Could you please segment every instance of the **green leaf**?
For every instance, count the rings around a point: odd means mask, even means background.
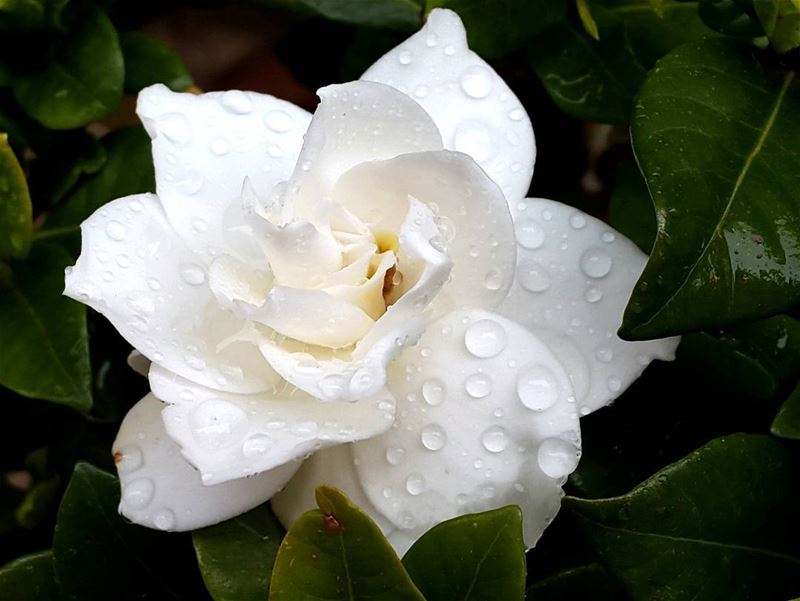
[[[17,523],[24,528],[31,529],[38,525],[47,517],[48,513],[57,501],[57,497],[61,484],[61,478],[57,475],[55,475],[44,481],[36,483],[26,494],[20,505],[15,512],[15,518]]]
[[[715,40],[685,45],[669,55],[650,73],[639,95],[631,131],[634,150],[652,196],[658,218],[658,233],[648,264],[634,290],[619,333],[631,340],[661,337],[774,314],[800,301],[800,91],[795,74],[767,70],[755,59],[755,50],[731,41]]]
[[[604,568],[598,564],[593,563],[567,569],[539,581],[529,587],[525,597],[530,601],[562,601],[574,599],[585,599],[593,601],[619,601],[625,597],[619,585],[611,574]]]
[[[124,64],[116,32],[108,17],[102,12],[95,10],[82,19],[78,27],[59,42],[53,50],[53,58],[44,70],[35,73],[18,76],[13,83],[14,94],[18,102],[30,116],[52,129],[68,129],[80,127],[107,115],[116,109],[121,99],[124,79]]]
[[[3,598],[9,601],[57,601],[63,597],[55,578],[53,567],[52,553],[49,549],[21,557],[0,568],[0,592]]]
[[[537,34],[560,21],[565,13],[566,0],[495,0],[491,2],[484,0],[426,0],[426,14],[435,8],[447,8],[457,12],[463,21],[467,32],[470,47],[481,56],[488,58],[500,57],[525,45]]]
[[[599,40],[600,36],[597,24],[592,14],[591,9],[588,3],[588,0],[576,0],[577,11],[581,22],[586,32],[595,40]]]
[[[773,438],[755,435],[734,435],[714,440],[682,460],[666,468],[624,496],[590,501],[567,496],[563,504],[578,516],[597,553],[634,599],[657,599],[665,601],[787,598],[800,592],[800,522],[797,511],[800,501],[796,465],[788,451]]]
[[[30,246],[32,232],[32,206],[25,175],[14,153],[8,143],[8,138],[6,134],[0,133],[0,258],[24,258],[28,251]]]
[[[192,538],[199,566],[208,591],[215,601],[261,601],[267,599],[272,568],[285,531],[267,505],[263,505],[245,514],[217,525],[193,532]]]
[[[60,27],[62,13],[69,0],[1,0],[0,5],[0,30],[9,29],[36,29],[48,27]]]
[[[656,237],[656,220],[654,208],[647,187],[637,166],[632,163],[621,163],[617,169],[614,188],[610,199],[608,221],[612,226],[631,240],[644,252],[649,254]]]
[[[79,225],[96,210],[109,201],[131,194],[154,191],[155,185],[150,140],[143,128],[134,127],[116,131],[103,140],[107,159],[100,171],[84,182],[75,190],[54,210],[49,214],[43,230],[37,233],[38,239],[78,232]]]
[[[776,51],[780,53],[786,53],[800,46],[800,0],[753,0],[755,10],[767,36]]]
[[[796,387],[782,406],[771,425],[771,431],[773,435],[783,438],[796,440],[800,440],[800,381]]]
[[[306,512],[292,526],[280,547],[273,570],[269,597],[271,601],[316,601],[322,598],[331,601],[424,601],[424,598],[412,582],[392,548],[375,523],[355,506],[338,489],[322,486],[315,491],[319,509]]]
[[[699,13],[705,24],[711,28],[724,34],[735,37],[750,39],[763,36],[764,32],[757,18],[753,4],[753,0],[700,0]]]
[[[371,0],[367,2],[360,0],[249,0],[253,3],[315,15],[334,21],[366,26],[410,31],[419,28],[421,7],[415,0]]]
[[[163,83],[175,91],[182,92],[193,84],[191,76],[179,56],[157,39],[139,32],[128,32],[120,34],[119,38],[125,66],[125,72],[124,91],[129,94],[136,94],[145,87],[158,83]]]
[[[0,289],[0,323],[4,323],[0,335],[0,384],[26,396],[49,400],[85,412],[92,408],[91,387],[85,306],[63,296],[65,268],[73,263],[72,257],[59,247],[39,244],[33,246],[27,260],[15,265],[13,275]]]
[[[510,506],[477,514],[460,516],[437,525],[422,536],[403,557],[403,564],[414,582],[427,599],[439,601],[522,601],[525,593],[525,577],[526,571],[525,548],[522,536],[522,514],[517,506]]]

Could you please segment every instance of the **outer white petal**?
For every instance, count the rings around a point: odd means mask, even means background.
[[[354,468],[352,449],[353,444],[341,444],[318,452],[304,462],[302,466],[282,491],[273,497],[271,503],[273,511],[287,530],[305,511],[316,508],[315,495],[315,488],[322,484],[333,486],[343,491],[360,509],[368,514],[387,535],[395,530],[394,526],[384,518],[371,502],[364,492]]]
[[[428,16],[425,27],[382,57],[363,74],[362,79],[391,85],[412,97],[429,113],[440,130],[446,148],[461,151],[471,155],[500,187],[511,203],[525,197],[530,184],[536,152],[533,130],[527,114],[517,98],[498,74],[476,54],[468,49],[464,27],[458,15],[450,10],[434,9]]]
[[[469,156],[451,151],[436,151],[406,154],[388,160],[364,163],[353,168],[340,178],[334,192],[335,198],[352,213],[365,222],[380,230],[398,232],[409,211],[409,198],[414,198],[430,207],[437,217],[438,235],[454,264],[450,279],[435,301],[447,310],[465,306],[488,308],[496,307],[506,296],[513,280],[516,252],[512,219],[504,195]],[[406,270],[401,257],[399,268],[404,274]]]
[[[387,159],[404,153],[442,149],[441,137],[436,126],[426,112],[414,101],[390,87],[375,83],[362,81],[330,86],[318,90],[321,101],[309,127],[297,167],[289,181],[286,198],[288,216],[324,223],[330,218],[327,214],[321,219],[320,211],[327,213],[329,207],[324,204],[339,176],[356,165],[366,161]]]
[[[361,485],[374,506],[411,541],[435,524],[463,513],[482,511],[508,504],[519,504],[523,509],[525,542],[532,547],[559,508],[562,483],[578,463],[580,440],[579,425],[569,378],[558,360],[545,345],[522,326],[493,313],[478,310],[453,312],[428,327],[416,348],[408,348],[391,367],[389,384],[398,400],[397,417],[392,428],[384,434],[353,445],[355,464]]]
[[[247,479],[239,479],[217,486],[204,486],[198,471],[188,464],[181,455],[179,448],[165,432],[161,416],[163,405],[154,395],[148,394],[130,410],[123,421],[112,448],[122,488],[120,513],[137,524],[162,530],[183,531],[205,527],[236,516],[264,502],[283,487],[300,465],[296,461]]]
[[[166,430],[179,445],[185,458],[200,470],[204,484],[214,484],[252,475],[300,458],[321,448],[374,436],[386,430],[392,424],[395,404],[393,396],[385,389],[357,403],[330,403],[318,400],[288,385],[274,392],[245,395],[223,393],[200,386],[172,374],[154,365],[150,373],[150,383],[154,394],[171,404],[162,411]]]
[[[206,272],[201,260],[174,232],[157,197],[145,193],[118,199],[103,206],[82,224],[82,252],[75,266],[67,271],[65,294],[90,306],[107,317],[128,342],[149,359],[182,376],[210,387],[239,392],[254,392],[270,389],[278,378],[252,344],[233,343],[218,351],[218,344],[242,328],[242,323],[229,312],[219,308],[208,286]]]
[[[644,342],[630,342],[620,339],[616,334],[632,290],[648,258],[631,242],[606,224],[571,207],[551,200],[529,199],[512,207],[518,243],[518,264],[515,284],[498,312],[527,326],[545,339],[567,368],[572,377],[581,414],[585,415],[611,402],[633,382],[653,359],[672,360],[679,341],[678,337]]]
[[[288,178],[294,168],[310,118],[309,113],[290,103],[267,95],[241,91],[213,92],[199,95],[176,93],[159,84],[145,89],[139,95],[137,112],[152,139],[157,191],[172,225],[191,248],[206,257],[231,247],[230,238],[236,236],[225,229],[242,225],[240,196],[247,178],[259,196],[267,196],[277,183]]]

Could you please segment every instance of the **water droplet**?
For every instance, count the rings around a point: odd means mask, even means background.
[[[519,374],[517,382],[517,395],[524,406],[533,411],[544,411],[553,406],[558,399],[559,389],[557,381],[553,373],[546,367],[537,365],[524,370]]]
[[[491,291],[495,291],[500,289],[503,283],[503,279],[501,274],[498,270],[492,269],[487,272],[484,282],[486,288]]]
[[[521,286],[526,290],[533,292],[543,292],[549,289],[551,281],[548,273],[545,268],[530,260],[526,259],[519,262],[517,270],[517,278]]]
[[[585,227],[587,222],[585,216],[580,213],[576,212],[570,216],[569,221],[571,227],[577,230],[581,229]]]
[[[651,361],[651,357],[649,355],[645,354],[641,353],[643,354],[638,354],[636,358],[637,361],[640,365],[645,366],[649,365]]]
[[[421,432],[421,441],[424,447],[432,451],[437,451],[442,449],[445,445],[447,441],[447,437],[446,433],[442,427],[436,424],[431,424],[424,427]]]
[[[415,517],[411,513],[407,511],[403,511],[398,515],[400,528],[407,530],[415,528],[417,523]]]
[[[205,282],[205,271],[198,264],[188,263],[181,266],[180,273],[181,278],[188,284],[194,286],[199,286]]]
[[[512,110],[508,113],[508,117],[513,121],[519,121],[523,119],[525,114],[521,108],[517,108]]]
[[[404,448],[400,447],[387,447],[385,454],[386,460],[390,465],[396,466],[400,464],[405,460],[406,452]]]
[[[460,78],[460,85],[465,94],[472,98],[479,99],[487,97],[491,93],[493,86],[493,80],[492,75],[487,68],[481,65],[474,65],[465,69]]]
[[[453,145],[456,150],[470,155],[478,163],[485,162],[493,156],[495,151],[490,131],[486,125],[478,121],[470,120],[466,120],[461,122],[454,132]]]
[[[528,217],[518,219],[515,225],[516,238],[519,245],[527,249],[532,250],[540,248],[543,244],[545,240],[545,231],[536,221]]]
[[[157,122],[157,130],[161,133],[171,142],[179,146],[185,146],[189,144],[192,138],[192,130],[191,123],[185,115],[178,113],[170,113],[160,117]]]
[[[465,345],[468,351],[478,358],[489,358],[497,355],[504,350],[507,342],[507,334],[502,325],[495,321],[490,319],[482,319],[469,326],[465,333]]]
[[[119,474],[126,474],[134,471],[140,468],[143,463],[143,455],[141,449],[135,446],[121,448],[115,454],[115,460],[116,468]]]
[[[285,111],[280,109],[276,109],[265,114],[264,119],[264,123],[268,128],[277,133],[283,133],[289,131],[293,126],[293,118]]]
[[[153,498],[155,489],[154,482],[148,478],[140,478],[123,485],[122,496],[123,503],[133,509],[141,510],[149,505]]]
[[[348,384],[347,380],[344,376],[337,374],[331,374],[322,378],[319,383],[319,387],[323,398],[329,400],[334,400],[342,397],[344,393],[348,390]]]
[[[508,438],[504,429],[499,426],[492,426],[484,431],[481,437],[481,442],[485,449],[493,453],[499,453],[505,450],[508,444]]]
[[[453,56],[456,52],[455,46],[447,44],[444,49],[444,54],[448,56]]]
[[[613,232],[607,231],[602,234],[601,238],[603,242],[609,243],[613,242],[616,238],[615,234]]]
[[[422,395],[424,399],[429,405],[436,406],[441,404],[444,400],[446,396],[446,388],[444,383],[438,378],[434,378],[424,382],[422,386]]]
[[[612,361],[613,357],[613,350],[608,347],[599,347],[595,352],[595,356],[597,360],[606,363]]]
[[[314,436],[317,432],[319,428],[317,422],[308,420],[310,421],[302,421],[293,423],[290,429],[291,433],[295,436],[305,438]]]
[[[247,439],[243,444],[242,451],[245,457],[252,457],[265,454],[272,447],[272,438],[265,434],[254,434]]]
[[[414,91],[414,95],[418,98],[422,98],[426,97],[429,93],[429,89],[428,86],[424,85],[420,85],[416,87]]]
[[[403,65],[409,65],[412,61],[412,56],[411,51],[405,50],[398,53],[398,61]]]
[[[541,470],[548,476],[552,478],[561,478],[566,476],[574,470],[578,463],[577,449],[569,442],[556,438],[545,439],[540,445],[537,454],[538,463]]]
[[[127,268],[131,266],[131,261],[128,256],[124,254],[117,255],[116,261],[117,265],[122,268]]]
[[[421,474],[417,473],[411,473],[406,480],[406,488],[407,492],[413,496],[419,495],[425,491],[426,487],[426,483],[424,478]]]
[[[363,367],[356,370],[352,376],[349,383],[349,390],[352,395],[358,397],[362,397],[370,391],[374,384],[373,376],[369,369]]]
[[[192,412],[189,417],[189,424],[193,435],[200,444],[208,448],[217,449],[228,446],[239,441],[241,437],[246,430],[248,419],[244,411],[231,403],[218,399],[210,399],[199,404]]]
[[[603,296],[603,292],[599,289],[593,286],[586,289],[584,296],[585,300],[590,303],[595,303],[600,301]]]
[[[608,389],[612,392],[619,392],[621,388],[622,384],[621,385],[621,380],[617,377],[612,376],[607,380]]]
[[[426,38],[426,46],[430,47],[434,47],[436,46],[438,42],[438,38],[436,34],[430,33]]]
[[[174,528],[176,520],[174,512],[169,509],[161,509],[154,517],[154,524],[157,529],[165,531],[170,530]]]
[[[230,148],[228,142],[224,138],[220,137],[216,137],[210,142],[209,147],[212,153],[218,156],[224,155],[228,153]]]
[[[586,276],[597,279],[605,277],[610,272],[613,261],[610,255],[604,250],[596,248],[590,248],[584,252],[580,260],[580,267]]]
[[[237,90],[230,90],[223,93],[221,101],[221,105],[227,110],[232,113],[241,115],[251,113],[254,107],[253,103],[249,96],[245,92]]]
[[[190,195],[196,194],[202,188],[204,181],[203,175],[196,171],[185,171],[184,177],[177,183],[177,187],[184,193]]]
[[[281,147],[275,144],[272,144],[267,147],[267,151],[270,157],[274,158],[278,158],[283,156],[283,151]]]
[[[492,382],[488,375],[481,373],[475,373],[467,378],[465,382],[465,389],[468,395],[474,398],[484,398],[490,394],[492,390]]]
[[[124,240],[127,234],[127,228],[121,222],[114,220],[110,220],[106,226],[105,231],[107,236],[112,240],[116,241],[120,241]]]

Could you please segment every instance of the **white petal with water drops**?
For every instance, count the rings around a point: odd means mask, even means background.
[[[518,245],[517,279],[498,312],[527,326],[546,342],[566,367],[572,378],[580,414],[585,415],[611,402],[633,382],[653,359],[673,360],[679,337],[643,342],[626,342],[617,336],[624,310],[634,286],[648,258],[633,243],[601,221],[561,203],[543,199],[528,199],[512,206]]]
[[[112,448],[122,490],[121,494],[120,513],[135,523],[160,530],[183,531],[206,527],[238,515],[262,503],[280,490],[299,467],[299,463],[290,462],[251,478],[233,480],[224,484],[209,486],[203,484],[200,473],[183,458],[179,447],[165,432],[161,414],[164,404],[149,393],[131,409],[124,419]]]

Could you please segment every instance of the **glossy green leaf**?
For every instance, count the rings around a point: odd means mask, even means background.
[[[606,499],[588,500],[567,497],[563,504],[578,516],[597,553],[635,600],[656,599],[663,601],[790,598],[800,592],[800,517],[796,509],[800,504],[800,484],[796,477],[798,466],[788,451],[772,437],[753,435],[734,435],[714,440],[682,460],[664,469],[626,495]]]
[[[197,559],[206,587],[215,601],[262,601],[267,599],[272,568],[285,531],[267,505],[263,505],[245,514],[217,525],[193,532],[192,537]]]
[[[108,17],[100,11],[92,11],[83,19],[75,30],[67,35],[52,51],[53,58],[42,71],[18,76],[13,83],[14,94],[19,103],[30,116],[52,129],[69,129],[79,127],[106,116],[117,108],[122,95],[124,76],[124,64],[116,32]]]
[[[526,595],[527,601],[564,601],[576,599],[584,599],[594,601],[620,601],[625,598],[619,584],[607,570],[598,564],[592,563],[564,570],[532,584],[528,589]]]
[[[644,252],[649,254],[655,240],[657,227],[656,222],[655,211],[647,187],[637,166],[632,163],[621,163],[618,167],[615,178],[614,188],[610,199],[608,221],[616,229],[630,239]]]
[[[119,39],[125,66],[124,91],[129,94],[135,94],[145,87],[161,82],[176,91],[183,91],[193,84],[191,76],[179,56],[157,39],[140,32],[129,32],[120,34]]]
[[[32,207],[25,175],[14,153],[8,143],[8,138],[6,134],[0,133],[0,258],[23,258],[27,253],[30,246],[32,230]]]
[[[249,0],[257,4],[297,11],[319,16],[331,20],[358,25],[410,31],[419,28],[421,8],[419,3],[412,0],[371,0],[367,2],[360,0]]]
[[[491,2],[484,0],[426,0],[426,13],[435,8],[447,8],[457,12],[463,21],[467,32],[470,47],[483,57],[492,58],[503,56],[525,45],[538,33],[559,22],[564,16],[566,0],[495,0]]]
[[[91,215],[98,208],[109,201],[131,194],[154,191],[155,185],[150,140],[143,128],[134,127],[116,131],[103,140],[107,159],[100,171],[88,179],[75,190],[54,210],[49,214],[44,228],[38,235],[39,239],[60,235],[68,234],[76,232],[81,222]]]
[[[16,264],[13,274],[5,284],[0,284],[0,349],[0,384],[26,396],[48,400],[67,405],[81,411],[89,411],[92,402],[85,306],[63,296],[65,268],[73,263],[72,256],[57,246],[35,244],[26,261]]]
[[[322,486],[317,488],[316,497],[319,509],[306,512],[291,527],[279,549],[272,575],[270,590],[270,601],[316,601],[320,599],[331,601],[424,601],[424,597],[411,581],[402,564],[376,524],[355,506],[338,489]]]
[[[781,407],[771,426],[771,433],[778,437],[796,440],[800,440],[800,381]]]
[[[635,152],[658,214],[658,234],[647,267],[636,286],[625,313],[621,335],[629,339],[656,338],[774,314],[800,301],[800,87],[794,74],[768,70],[754,57],[755,50],[731,41],[715,40],[685,45],[670,54],[650,73],[637,100],[631,132]]]
[[[754,38],[765,34],[758,20],[752,0],[700,0],[699,13],[706,25],[715,30],[730,36],[742,38]]]
[[[460,516],[437,525],[422,536],[404,556],[403,563],[410,576],[426,599],[440,601],[522,601],[525,594],[525,576],[526,572],[525,547],[522,536],[522,514],[517,506],[509,506],[483,513]]]
[[[800,0],[753,0],[755,10],[766,34],[774,48],[780,53],[786,53],[800,46]]]
[[[9,601],[60,601],[63,596],[56,581],[53,566],[52,553],[49,549],[21,557],[0,568],[0,597]]]

